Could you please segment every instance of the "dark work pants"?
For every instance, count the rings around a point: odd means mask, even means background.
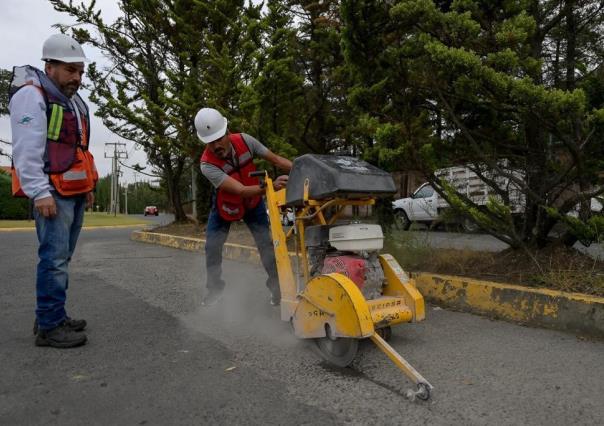
[[[232,222],[222,219],[217,211],[215,202],[212,202],[213,206],[208,219],[206,233],[205,256],[206,254],[207,287],[208,291],[222,291],[225,285],[221,277],[222,273],[222,250],[230,229]],[[279,292],[279,285],[274,252],[270,235],[269,224],[265,204],[262,199],[255,208],[246,211],[243,220],[251,231],[259,251],[262,263],[268,275],[266,285],[272,293]]]

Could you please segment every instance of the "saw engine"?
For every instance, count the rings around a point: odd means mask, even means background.
[[[306,232],[306,246],[309,256],[310,276],[333,273],[339,273],[351,279],[361,291],[366,300],[370,300],[381,296],[383,287],[385,283],[385,277],[378,257],[379,251],[383,245],[383,234],[380,225],[356,223],[346,225],[332,226],[323,225],[307,227]]]

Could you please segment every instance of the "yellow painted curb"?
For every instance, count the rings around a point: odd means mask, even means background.
[[[105,226],[101,225],[93,226],[83,226],[82,229],[84,230],[101,229],[124,228],[135,228],[139,227],[148,226],[148,223],[138,223],[140,224],[118,225],[109,225]],[[27,231],[36,231],[35,225],[34,225],[30,227],[8,228],[0,228],[0,232]]]
[[[462,277],[422,273],[413,273],[418,289],[427,300],[439,305],[457,310],[475,313],[534,326],[563,330],[604,337],[604,298],[576,293],[571,293],[539,288],[535,288],[470,279]]]
[[[444,307],[537,327],[541,327],[574,332],[593,336],[604,337],[604,298],[575,293],[571,293],[477,280],[461,277],[422,273],[413,273],[418,289],[427,301]],[[204,252],[205,240],[143,231],[134,231],[131,235],[131,240],[157,244],[180,249]],[[261,265],[259,254],[255,247],[226,243],[222,255],[229,259]],[[292,258],[296,257],[295,253],[289,253]]]
[[[31,226],[33,227],[28,227],[10,228],[0,228],[0,232],[8,232],[27,231],[35,231],[35,226]]]
[[[183,237],[159,233],[143,231],[134,231],[131,235],[131,240],[161,245],[190,251],[196,251],[205,252],[205,239],[189,237]],[[242,261],[258,265],[262,265],[259,253],[256,247],[247,246],[233,243],[225,243],[223,249],[223,257],[231,260]],[[295,257],[295,253],[290,253],[290,256]]]

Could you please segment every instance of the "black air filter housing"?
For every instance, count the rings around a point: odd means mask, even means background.
[[[286,193],[286,203],[290,206],[299,206],[303,204],[304,180],[309,179],[309,199],[320,200],[336,197],[345,198],[352,198],[377,197],[390,195],[396,192],[395,184],[390,174],[362,160],[347,156],[341,156],[306,154],[295,159],[289,177]]]

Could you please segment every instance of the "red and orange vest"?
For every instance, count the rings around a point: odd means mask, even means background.
[[[250,173],[256,171],[251,152],[248,146],[240,133],[228,135],[235,152],[235,162],[220,159],[207,148],[204,151],[201,157],[201,161],[215,166],[221,169],[228,175],[246,186],[255,185],[259,185],[259,179],[256,177],[250,177]],[[246,210],[255,208],[261,200],[260,196],[244,198],[236,194],[230,193],[218,188],[216,199],[216,207],[221,218],[228,221],[234,221],[242,219],[245,214]]]
[[[28,66],[28,72],[35,73],[39,80],[41,86],[35,86],[43,96],[46,104],[47,126],[47,135],[46,150],[44,160],[44,172],[49,175],[50,182],[60,195],[69,196],[87,193],[93,190],[98,179],[98,174],[94,163],[94,159],[88,148],[90,132],[88,108],[82,99],[76,93],[73,103],[65,96],[43,72],[33,67]],[[16,172],[13,167],[12,174],[12,188],[13,196],[25,196],[21,188]],[[11,97],[22,87],[33,84],[31,81],[27,81],[11,93]],[[78,130],[78,119],[76,114],[80,114],[81,131]],[[76,104],[77,108],[72,104]]]

